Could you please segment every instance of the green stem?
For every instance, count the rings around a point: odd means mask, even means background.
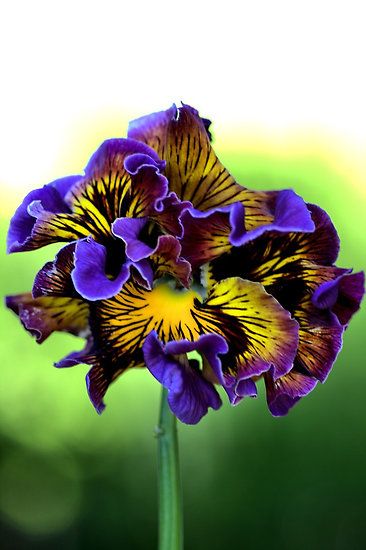
[[[183,550],[183,525],[182,504],[181,487],[179,465],[179,457],[177,427],[176,417],[172,414],[167,401],[167,390],[163,388],[161,399],[159,426],[157,431],[158,439],[158,460],[159,482],[159,550]]]

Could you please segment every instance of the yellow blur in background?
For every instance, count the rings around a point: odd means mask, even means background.
[[[246,3],[226,2],[140,3],[133,6],[108,0],[102,4],[90,2],[14,2],[2,6],[0,42],[2,86],[0,90],[0,231],[4,240],[12,213],[27,192],[61,176],[80,173],[99,144],[109,137],[124,137],[129,120],[183,100],[200,110],[200,114],[213,120],[214,150],[239,183],[254,189],[290,188],[329,212],[343,242],[338,265],[364,270],[366,243],[366,142],[365,81],[362,69],[365,46],[359,2],[266,2]],[[57,371],[51,364],[82,345],[81,340],[65,334],[54,334],[39,348],[11,312],[1,308],[0,461],[0,523],[3,548],[129,548],[155,548],[156,540],[155,440],[152,435],[159,401],[159,384],[145,371],[130,372],[116,381],[106,396],[107,410],[98,418],[88,400],[85,387],[86,365]],[[366,377],[364,330],[366,318],[364,309],[354,319],[344,338],[344,348],[326,384],[301,401],[286,418],[272,419],[266,408],[263,387],[257,400],[247,400],[234,409],[225,403],[220,412],[210,412],[197,427],[180,426],[185,503],[187,549],[222,549],[225,545],[257,549],[362,549],[365,541]],[[53,245],[35,252],[2,256],[0,286],[3,295],[28,291],[37,270],[60,248]]]

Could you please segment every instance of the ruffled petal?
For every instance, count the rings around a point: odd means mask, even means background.
[[[128,128],[128,137],[142,142],[154,149],[160,158],[165,158],[167,136],[167,132],[170,121],[176,117],[177,109],[174,104],[167,110],[158,112],[143,116],[130,122]]]
[[[122,218],[118,218],[112,225],[112,231],[115,236],[123,240],[126,246],[126,254],[129,259],[134,262],[150,256],[154,249],[154,248],[145,243],[141,238],[141,233],[148,223],[148,219],[144,217],[142,218],[134,218],[124,217]]]
[[[189,288],[191,277],[191,266],[188,261],[181,257],[181,246],[178,240],[174,237],[170,235],[164,235],[159,237],[157,246],[150,257],[150,259],[154,267],[155,278],[159,278],[166,275],[170,275],[180,282],[184,287]]]
[[[24,199],[21,205],[19,206],[11,220],[7,238],[7,253],[29,250],[36,247],[32,244],[33,240],[32,238],[36,223],[36,219],[32,213],[31,207],[40,202],[44,205],[44,208],[53,213],[61,212],[69,212],[69,208],[63,199],[64,195],[63,193],[67,190],[79,180],[81,176],[72,176],[56,181],[41,188],[30,192]]]
[[[344,328],[339,322],[335,314],[328,310],[320,310],[313,305],[310,296],[306,296],[296,307],[293,313],[299,324],[299,343],[296,361],[300,368],[314,377],[321,382],[325,381],[342,347],[342,337]]]
[[[132,353],[141,346],[150,332],[154,329],[162,341],[186,339],[194,342],[203,334],[217,334],[223,336],[229,347],[229,351],[223,360],[224,373],[231,386],[237,381],[259,375],[273,366],[276,378],[290,371],[296,353],[298,338],[298,325],[275,299],[265,292],[261,285],[233,277],[219,283],[212,288],[207,299],[202,303],[193,291],[175,291],[167,284],[161,284],[149,291],[131,282],[125,284],[121,292],[109,300],[101,301],[93,314],[93,328],[103,346],[111,348],[117,356]]]
[[[271,223],[266,223],[248,231],[246,227],[245,207],[239,202],[204,213],[192,208],[187,210],[182,217],[184,228],[184,236],[182,240],[183,254],[190,262],[194,269],[215,259],[230,251],[233,246],[238,247],[256,239],[265,233],[272,232],[284,233],[293,232],[312,232],[315,228],[310,212],[302,199],[291,190],[279,191],[272,202]]]
[[[287,190],[279,191],[275,197],[273,208],[273,219],[272,223],[261,225],[248,231],[245,226],[245,219],[243,210],[243,220],[237,215],[231,217],[231,222],[232,228],[230,236],[230,241],[233,246],[240,246],[250,241],[255,239],[266,232],[273,231],[286,233],[291,232],[313,232],[315,229],[315,225],[311,217],[311,214],[302,198],[296,194],[292,189]]]
[[[167,179],[158,172],[164,165],[153,150],[136,140],[120,139],[105,141],[93,156],[86,167],[84,177],[78,177],[78,181],[69,186],[63,184],[58,186],[64,192],[68,189],[63,201],[56,187],[49,186],[27,198],[16,215],[9,237],[10,250],[28,250],[41,247],[53,242],[77,240],[91,235],[99,242],[103,244],[110,238],[112,224],[115,219],[124,215],[141,216],[154,209],[155,203],[167,194]],[[25,208],[33,220],[24,225]],[[49,200],[51,189],[53,194],[53,200]],[[126,161],[130,171],[125,166]],[[59,196],[59,203],[55,202]]]
[[[177,342],[171,341],[164,346],[158,338],[156,332],[152,331],[147,337],[143,346],[144,357],[147,367],[153,375],[162,385],[168,389],[168,402],[171,409],[178,419],[187,424],[196,424],[208,411],[210,407],[216,410],[221,406],[221,400],[213,385],[204,378],[202,372],[197,367],[195,360],[189,361],[186,356],[187,351],[200,350],[200,338],[195,343],[185,340]]]
[[[273,416],[285,416],[291,408],[303,397],[310,393],[317,384],[317,380],[313,377],[301,373],[294,370],[286,375],[276,380],[275,381],[269,372],[264,375],[266,388],[268,408]]]
[[[151,147],[156,151],[160,158],[164,158],[166,150],[167,134],[169,125],[172,119],[177,118],[178,109],[174,103],[170,108],[165,111],[156,112],[148,115],[143,116],[130,122],[128,128],[128,137],[141,141]],[[210,130],[211,121],[206,118],[201,118],[201,121],[209,139],[211,142],[212,136]]]
[[[164,198],[156,203],[155,211],[150,214],[150,219],[157,223],[163,231],[176,237],[181,238],[183,235],[184,230],[181,218],[185,210],[193,206],[187,201],[180,201],[175,193],[171,192]]]
[[[34,281],[32,292],[33,297],[35,298],[43,296],[61,296],[72,297],[76,294],[71,277],[71,273],[74,267],[74,260],[75,242],[62,248],[58,253],[54,261],[46,263],[43,267],[37,274]]]
[[[205,272],[206,282],[209,285],[227,277],[239,276],[243,278],[259,282],[279,301],[284,308],[292,311],[298,302],[307,294],[312,293],[325,282],[333,280],[350,271],[329,265],[338,251],[337,245],[338,238],[330,221],[323,211],[311,208],[316,228],[313,233],[295,232],[286,233],[271,231],[256,238],[239,247],[232,247],[229,252],[212,261]],[[319,265],[321,259],[324,263]]]
[[[343,274],[333,280],[324,283],[316,289],[312,297],[312,301],[315,306],[321,309],[331,309],[337,315],[338,319],[342,325],[347,326],[351,318],[358,310],[365,291],[364,285],[365,281],[365,277],[363,272],[352,274]]]
[[[85,302],[79,299],[56,296],[54,297],[46,296],[37,298],[33,298],[31,293],[27,293],[6,297],[6,306],[19,316],[20,320],[28,332],[36,338],[37,343],[42,343],[53,331],[65,331],[78,336],[84,336],[88,333],[89,327],[88,321],[89,315],[89,307]]]
[[[147,273],[144,267],[141,270],[138,262],[133,263],[129,261],[123,262],[124,258],[121,258],[120,269],[114,278],[110,278],[107,274],[106,270],[107,262],[107,249],[102,245],[96,242],[90,236],[87,239],[78,241],[76,245],[74,256],[75,267],[71,275],[74,286],[77,292],[86,299],[92,301],[104,299],[108,298],[118,293],[124,284],[130,278],[130,269],[132,265],[136,268],[144,279]],[[152,283],[152,273],[149,272],[149,280],[145,280],[146,285],[150,286]]]

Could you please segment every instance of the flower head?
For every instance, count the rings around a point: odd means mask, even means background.
[[[257,382],[263,378],[266,386],[268,406],[273,415],[284,415],[301,398],[326,379],[341,348],[343,331],[358,308],[364,292],[364,275],[334,266],[339,248],[339,239],[329,216],[317,206],[307,204],[292,190],[261,192],[250,190],[238,184],[218,159],[210,143],[209,120],[200,118],[196,109],[185,105],[143,117],[129,124],[128,138],[105,141],[91,159],[82,176],[73,176],[56,181],[32,192],[26,197],[11,221],[8,238],[8,252],[31,250],[52,242],[67,241],[54,260],[46,264],[36,276],[32,293],[8,297],[7,305],[17,313],[24,326],[41,342],[57,329],[86,337],[85,350],[70,354],[55,365],[62,368],[82,363],[91,365],[87,378],[87,390],[98,413],[104,409],[104,397],[109,385],[127,369],[145,366],[167,390],[170,408],[185,423],[197,423],[209,408],[218,409],[222,403],[215,387],[222,386],[232,404],[257,394]]]

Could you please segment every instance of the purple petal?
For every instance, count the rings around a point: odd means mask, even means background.
[[[126,254],[130,260],[135,262],[150,256],[154,250],[154,248],[152,248],[139,239],[139,235],[149,220],[145,217],[141,218],[131,218],[125,217],[123,218],[118,218],[112,225],[112,231],[115,236],[122,239],[126,246]]]
[[[23,251],[26,247],[26,245],[31,238],[33,229],[36,222],[36,218],[33,214],[33,205],[40,204],[42,209],[53,213],[70,212],[68,208],[57,188],[57,182],[78,177],[72,176],[69,178],[64,178],[64,180],[58,180],[41,188],[30,192],[24,199],[22,203],[17,209],[11,220],[7,238],[7,253]]]
[[[269,224],[263,225],[249,231],[245,231],[245,221],[244,210],[237,205],[233,205],[233,210],[230,214],[230,220],[232,228],[230,236],[230,241],[233,246],[240,246],[256,238],[267,231],[292,232],[313,232],[315,229],[315,225],[311,217],[311,214],[305,203],[301,197],[291,190],[284,190],[277,193],[273,214],[274,218],[273,222]]]
[[[128,128],[128,137],[150,144],[155,149],[161,149],[165,144],[167,129],[170,121],[176,117],[178,111],[176,105],[174,104],[169,109],[143,116],[130,122]]]
[[[68,368],[76,365],[85,363],[86,364],[90,364],[90,353],[94,345],[93,338],[89,337],[86,343],[84,348],[80,351],[72,352],[62,359],[53,365],[57,368]]]
[[[317,308],[324,309],[328,309],[333,307],[336,303],[338,298],[340,282],[341,282],[346,274],[350,274],[351,270],[345,270],[345,273],[343,273],[333,280],[327,281],[319,286],[314,292],[312,296],[312,302]]]
[[[73,186],[77,183],[82,179],[82,175],[74,175],[70,176],[58,179],[49,184],[50,185],[56,189],[62,198],[64,198]]]
[[[104,246],[94,241],[92,236],[77,242],[74,255],[75,261],[75,267],[71,275],[75,288],[80,295],[87,299],[92,301],[106,299],[118,293],[121,289],[123,285],[128,279],[130,274],[129,269],[129,264],[123,264],[118,275],[113,279],[108,278],[105,271],[107,256],[107,251]]]
[[[174,356],[200,348],[199,340],[195,342],[182,341],[178,342],[170,342],[164,347],[153,330],[147,337],[143,346],[144,357],[147,367],[153,375],[162,385],[168,389],[168,402],[173,413],[183,422],[189,424],[196,424],[208,412],[208,408],[218,409],[221,405],[221,400],[213,385],[202,377],[202,372],[187,363],[181,362]]]
[[[303,397],[310,393],[314,389],[317,384],[317,380],[313,377],[302,374],[294,370],[275,382],[269,373],[265,375],[265,379],[268,405],[270,411],[273,416],[285,416],[291,408]]]
[[[157,160],[151,157],[150,155],[141,153],[134,153],[127,157],[124,162],[124,165],[127,171],[132,175],[136,175],[142,167],[152,167],[156,168],[160,171],[164,170],[166,165],[165,161]]]
[[[85,169],[85,173],[87,177],[97,177],[100,173],[103,177],[108,171],[108,167],[112,162],[114,165],[121,164],[120,168],[122,169],[127,156],[137,154],[137,155],[141,154],[152,159],[152,162],[157,166],[161,166],[161,160],[157,154],[153,149],[142,143],[133,139],[124,139],[112,139],[104,141],[90,159]]]
[[[71,272],[74,267],[74,257],[75,243],[71,243],[62,248],[57,254],[55,260],[51,262],[47,262],[37,274],[35,278],[32,290],[32,294],[34,298],[42,296],[75,296],[75,291],[71,277]]]
[[[349,271],[336,279],[322,284],[314,293],[312,297],[312,301],[315,306],[322,309],[331,308],[336,315],[338,319],[343,326],[347,326],[351,318],[359,309],[365,290],[364,286],[365,278],[364,273],[360,272],[355,274],[349,274]]]
[[[256,385],[254,381],[250,379],[246,379],[237,381],[232,385],[227,384],[224,388],[229,398],[231,405],[235,406],[241,402],[243,398],[248,397],[254,398],[257,397],[257,390]]]
[[[192,204],[188,201],[181,201],[173,191],[159,201],[156,202],[155,207],[155,213],[151,213],[151,218],[157,223],[158,223],[163,230],[172,235],[179,238],[183,237],[184,229],[181,219],[183,212],[192,207]]]

